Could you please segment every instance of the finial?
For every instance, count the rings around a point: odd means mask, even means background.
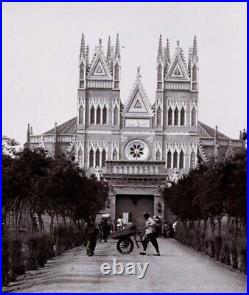
[[[180,41],[178,39],[177,41],[176,44],[177,42],[177,47],[181,46],[180,45]]]
[[[140,70],[141,70],[141,66],[137,66],[137,80],[139,81],[141,79],[141,75]]]

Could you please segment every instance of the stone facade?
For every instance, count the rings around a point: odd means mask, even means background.
[[[122,102],[120,96],[121,70],[121,62],[119,36],[117,35],[115,48],[109,39],[106,53],[104,52],[101,39],[94,50],[91,62],[89,60],[89,47],[85,45],[84,35],[82,35],[79,62],[79,84],[77,102],[77,116],[67,122],[55,127],[41,135],[33,135],[30,126],[28,127],[27,145],[33,148],[40,146],[46,149],[53,156],[60,153],[73,154],[80,167],[84,168],[89,174],[94,173],[101,175],[110,183],[109,201],[104,213],[109,212],[113,219],[117,218],[116,209],[120,212],[121,208],[117,208],[117,199],[126,200],[124,196],[129,195],[134,199],[133,208],[124,208],[124,213],[129,213],[134,221],[137,217],[131,214],[134,208],[137,216],[140,210],[135,210],[139,204],[139,200],[143,200],[143,210],[146,205],[146,196],[153,196],[154,214],[164,216],[164,204],[159,191],[165,184],[166,180],[188,172],[191,168],[195,168],[199,160],[206,162],[212,157],[223,160],[242,145],[241,141],[233,140],[221,133],[198,121],[198,109],[199,69],[196,36],[188,54],[188,61],[185,60],[184,53],[178,41],[173,57],[171,57],[168,39],[165,48],[160,35],[157,60],[157,75],[156,98],[152,106],[143,86],[140,68],[137,69],[137,76],[126,106]]]

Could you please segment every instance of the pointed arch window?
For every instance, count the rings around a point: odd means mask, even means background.
[[[172,116],[173,112],[171,106],[168,111],[168,125],[171,126],[173,122],[172,121]]]
[[[191,152],[190,161],[190,168],[193,169],[194,169],[196,165],[195,161],[196,163],[195,158],[195,152],[193,151]]]
[[[106,106],[104,106],[103,111],[103,124],[107,124],[107,110]]]
[[[100,166],[105,167],[106,156],[106,152],[105,149],[103,149],[102,154],[102,165]]]
[[[118,109],[116,105],[114,109],[114,115],[113,113],[114,118],[113,121],[114,125],[118,125]]]
[[[174,112],[174,125],[177,126],[178,124],[178,112],[179,114],[178,109],[177,107]]]
[[[196,110],[194,107],[191,112],[191,126],[196,126]]]
[[[197,81],[197,68],[195,64],[192,69],[192,81],[195,82]]]
[[[81,147],[78,151],[78,163],[81,168],[82,165],[82,152]]]
[[[160,64],[159,63],[157,75],[157,79],[158,81],[162,81],[162,65]]]
[[[161,151],[157,150],[156,155],[156,161],[160,161],[160,152]]]
[[[95,123],[95,111],[94,106],[92,106],[90,112],[90,123],[93,124]]]
[[[180,152],[179,165],[179,169],[183,169],[184,167],[184,155],[183,151]]]
[[[114,149],[113,154],[113,160],[117,160],[117,151],[118,150]]]
[[[96,124],[100,124],[101,118],[101,109],[99,105],[97,108],[96,120]]]
[[[81,105],[79,109],[79,124],[83,124],[83,106]]]
[[[183,126],[185,125],[185,111],[183,107],[182,108],[180,114],[180,125]]]
[[[83,80],[84,78],[84,66],[82,63],[80,66],[80,80]]]
[[[161,110],[160,105],[157,109],[157,126],[161,126]]]
[[[100,167],[100,152],[98,148],[96,151],[96,165],[94,166],[99,167]]]
[[[115,66],[115,71],[114,80],[119,80],[119,66],[117,63]]]
[[[171,153],[172,152],[168,151],[167,156],[167,168],[170,169],[171,169]]]
[[[176,150],[173,155],[173,168],[177,168],[177,162],[178,154]]]
[[[89,166],[92,167],[94,166],[94,153],[92,149],[91,148],[89,155]]]

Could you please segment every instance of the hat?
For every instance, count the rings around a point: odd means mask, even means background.
[[[146,216],[150,216],[150,213],[148,212],[144,212],[143,215]]]

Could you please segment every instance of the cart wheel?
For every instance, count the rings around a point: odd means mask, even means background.
[[[122,239],[118,240],[117,245],[117,250],[122,254],[128,254],[132,252],[134,248],[134,244],[132,240],[129,238],[124,238],[126,239]]]

